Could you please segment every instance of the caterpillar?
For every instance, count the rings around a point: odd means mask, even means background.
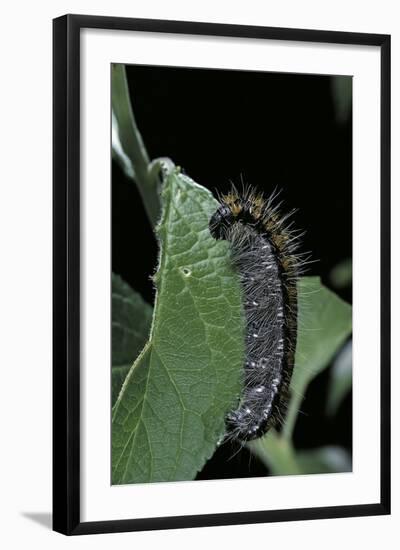
[[[232,262],[239,275],[243,292],[246,323],[246,357],[244,367],[244,389],[237,408],[228,413],[226,420],[226,438],[242,441],[258,438],[283,419],[288,399],[289,387],[293,369],[297,335],[297,281],[303,265],[302,255],[297,253],[299,239],[303,235],[292,229],[292,223],[287,223],[294,210],[284,215],[279,214],[281,203],[276,204],[276,191],[267,199],[248,186],[239,194],[234,186],[228,194],[219,196],[220,205],[209,221],[209,229],[214,239],[226,239],[230,244]]]

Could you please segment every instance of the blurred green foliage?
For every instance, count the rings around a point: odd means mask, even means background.
[[[337,264],[332,270],[329,277],[331,283],[334,288],[338,289],[342,289],[347,287],[351,285],[352,279],[352,259],[346,259]]]

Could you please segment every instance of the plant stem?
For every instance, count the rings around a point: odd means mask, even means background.
[[[126,78],[125,68],[123,64],[112,64],[112,109],[117,123],[120,142],[124,152],[131,162],[136,183],[149,219],[154,228],[158,220],[161,209],[159,190],[159,170],[154,169],[154,162],[150,171],[150,160],[135,120],[130,100],[129,91]],[[161,170],[161,163],[159,167]]]
[[[282,437],[289,441],[291,440],[294,428],[303,397],[302,396],[305,392],[305,386],[301,386],[303,387],[297,389],[296,393],[292,393],[287,412],[286,416],[285,421],[282,428]]]
[[[278,475],[297,474],[301,473],[301,467],[297,464],[294,450],[290,441],[280,436],[276,431],[272,429],[264,437],[247,443],[247,445],[251,452],[257,456],[262,462],[268,466],[274,475]]]

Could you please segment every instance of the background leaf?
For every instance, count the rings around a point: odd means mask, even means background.
[[[329,384],[327,404],[327,413],[332,416],[336,413],[339,406],[344,398],[350,390],[352,386],[352,342],[348,341],[345,345],[335,360],[331,372]]]
[[[297,464],[295,451],[290,440],[282,437],[277,433],[275,429],[270,429],[265,436],[247,443],[246,447],[268,467],[273,475],[301,474],[300,465]]]
[[[113,159],[117,162],[127,178],[134,180],[135,176],[133,165],[131,161],[125,152],[123,148],[120,140],[119,133],[118,121],[113,111],[112,114],[112,153]]]
[[[147,214],[151,223],[155,225],[160,215],[159,180],[159,169],[152,170],[149,157],[136,123],[130,100],[129,89],[126,77],[125,65],[121,64],[112,64],[112,146],[113,156],[119,164],[127,177],[134,179],[140,194]]]
[[[306,450],[296,450],[293,446],[291,441],[286,438],[282,437],[272,428],[263,438],[252,441],[247,444],[253,454],[259,458],[270,470],[273,475],[293,475],[344,472],[351,471],[352,467],[351,457],[343,448],[335,446],[329,446]]]
[[[162,193],[163,211],[162,218],[157,230],[161,251],[159,268],[154,278],[157,288],[154,318],[149,341],[129,372],[113,411],[112,442],[113,484],[192,479],[215,450],[218,441],[225,431],[224,420],[227,411],[236,404],[240,393],[240,381],[244,355],[244,323],[239,282],[231,267],[228,243],[214,240],[208,231],[208,221],[218,204],[209,192],[175,170],[165,180]]]
[[[352,260],[348,258],[348,259],[342,261],[338,264],[331,270],[329,278],[331,283],[334,288],[341,289],[345,288],[352,284]]]
[[[136,292],[119,276],[113,273],[112,276],[112,404],[114,404],[117,398],[123,382],[130,368],[144,346],[148,338],[151,324],[153,308],[143,300],[143,298]]]
[[[327,446],[319,448],[303,451],[298,451],[296,455],[296,461],[301,473],[310,474],[327,473],[344,472],[348,472],[352,471],[352,462],[349,453],[340,447],[334,446]]]
[[[339,123],[344,124],[350,115],[352,107],[352,76],[342,76],[331,79],[332,93],[333,101],[335,110],[336,118]]]
[[[352,311],[351,306],[342,300],[335,294],[321,284],[319,277],[304,277],[298,282],[299,301],[298,324],[298,338],[293,376],[290,388],[292,393],[285,424],[283,428],[284,437],[290,438],[293,430],[302,399],[309,384],[322,370],[328,366],[334,355],[351,333],[352,327]]]

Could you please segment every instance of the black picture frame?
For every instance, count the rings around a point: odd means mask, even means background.
[[[341,32],[208,23],[77,15],[65,15],[53,21],[53,222],[53,530],[70,535],[273,522],[390,514],[390,35]],[[89,522],[81,522],[80,517],[80,31],[85,28],[217,36],[223,37],[252,38],[369,46],[379,46],[381,53],[381,134],[380,138],[381,172],[381,363],[381,444],[380,453],[381,475],[381,490],[380,501],[372,504],[229,513]]]

